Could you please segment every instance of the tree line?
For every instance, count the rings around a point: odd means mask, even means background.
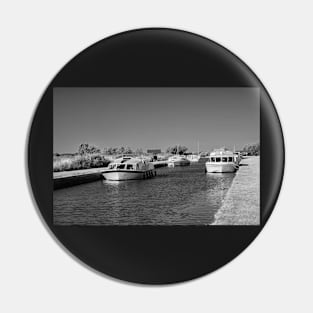
[[[122,147],[124,146],[118,147],[112,147],[104,148],[101,152],[101,149],[94,145],[93,145],[85,143],[84,144],[80,144],[78,148],[78,154],[81,155],[100,154],[108,155],[123,154],[132,154],[133,152],[133,150],[129,147]]]
[[[125,146],[115,147],[107,147],[101,150],[101,149],[94,145],[86,143],[83,143],[79,145],[77,154],[83,156],[99,154],[108,155],[131,154],[141,155],[144,154],[143,149],[139,148],[132,150],[129,146],[123,147]],[[243,147],[242,151],[250,155],[260,155],[260,143],[253,143],[251,144],[247,144]],[[183,154],[187,152],[188,148],[182,145],[174,145],[176,146],[171,146],[166,149],[166,153],[171,154]]]
[[[186,151],[187,153],[188,148],[186,146],[176,145],[175,146],[169,147],[166,149],[166,153],[175,154],[180,154],[180,155],[185,153]]]
[[[251,155],[256,156],[260,154],[260,144],[258,143],[254,143],[252,144],[247,144],[244,146],[242,151],[248,153],[246,154]]]
[[[82,156],[86,155],[99,154],[107,155],[128,154],[133,154],[140,155],[144,154],[143,150],[142,148],[138,148],[134,150],[132,149],[128,146],[124,147],[125,146],[115,147],[107,147],[102,150],[98,147],[94,145],[86,143],[83,143],[79,145],[77,153]],[[189,149],[185,146],[179,145],[175,145],[167,148],[165,153],[176,154],[183,154]]]

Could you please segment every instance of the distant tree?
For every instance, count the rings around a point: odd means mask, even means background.
[[[168,147],[166,151],[167,153],[176,154],[182,154],[184,153],[189,149],[185,146],[181,146],[179,145],[177,146],[177,145],[172,147]]]
[[[80,155],[84,155],[100,153],[102,151],[99,148],[93,145],[90,145],[86,143],[83,143],[82,145],[81,143],[78,149],[79,156]]]
[[[127,146],[125,149],[125,152],[123,153],[128,154],[132,154],[133,152],[131,148]]]
[[[260,153],[260,145],[259,143],[256,143],[252,144],[246,144],[243,149],[243,151],[247,153],[249,155],[259,155]]]
[[[133,152],[131,148],[130,147],[126,147],[122,146],[118,148],[116,147],[112,147],[104,148],[103,150],[103,154],[108,155],[125,154],[132,154]]]
[[[118,148],[116,147],[108,147],[110,148],[105,148],[103,151],[103,153],[109,155],[124,154],[125,152],[125,148],[123,147]]]
[[[80,144],[79,148],[78,149],[78,153],[81,155],[83,155],[87,153],[87,150],[89,146],[88,144]]]
[[[120,154],[125,154],[125,147],[121,146],[122,147],[119,147],[117,151],[119,155]]]
[[[114,148],[110,147],[105,149],[107,151],[105,152],[104,153],[104,154],[111,155],[113,154],[113,149]]]
[[[135,150],[135,154],[138,155],[142,155],[143,153],[143,149],[142,148],[138,148]]]
[[[131,154],[133,153],[131,148],[130,147],[126,147],[122,146],[118,148],[116,148],[117,153],[120,154]]]

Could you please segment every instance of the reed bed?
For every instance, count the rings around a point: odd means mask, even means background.
[[[85,169],[104,167],[105,167],[111,162],[104,155],[98,154],[91,154],[89,155],[69,155],[61,156],[63,155],[53,157],[53,172],[67,171]]]

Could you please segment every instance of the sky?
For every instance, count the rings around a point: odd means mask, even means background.
[[[122,87],[106,88],[71,88],[54,88],[53,96],[54,100],[53,124],[54,144],[53,153],[73,153],[78,151],[78,146],[82,143],[87,143],[95,145],[102,149],[106,147],[130,146],[132,149],[141,148],[145,151],[149,149],[160,149],[164,152],[167,147],[179,144],[188,147],[188,151],[197,152],[197,142],[199,142],[200,151],[210,151],[215,148],[225,147],[241,149],[245,144],[259,142],[260,114],[260,101],[259,88],[166,88],[145,88]]]

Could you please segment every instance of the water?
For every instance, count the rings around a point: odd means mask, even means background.
[[[112,182],[103,180],[62,189],[54,191],[53,197],[54,203],[54,224],[59,225],[207,225],[214,222],[214,215],[221,206],[223,200],[231,184],[235,174],[230,173],[218,174],[205,174],[203,163],[197,163],[190,166],[170,168],[165,167],[157,169],[157,176],[151,179],[130,181]]]

